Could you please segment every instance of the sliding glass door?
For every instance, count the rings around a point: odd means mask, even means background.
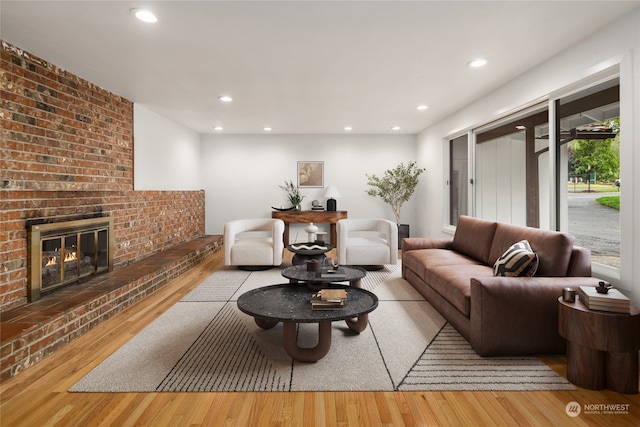
[[[620,267],[620,186],[625,184],[619,181],[620,171],[620,120],[619,79],[616,78],[564,97],[556,101],[558,118],[557,135],[557,169],[559,178],[557,184],[558,228],[567,231],[576,237],[576,244],[591,249],[593,262],[616,269]]]
[[[576,244],[591,249],[593,263],[616,269],[620,268],[620,187],[625,184],[620,181],[620,110],[618,77],[555,100],[554,116],[556,133],[550,141],[548,103],[538,105],[475,130],[475,175],[472,181],[475,194],[473,210],[476,217],[521,225],[566,231],[575,236]],[[555,150],[554,165],[550,159],[550,148]],[[555,186],[555,199],[549,190]]]

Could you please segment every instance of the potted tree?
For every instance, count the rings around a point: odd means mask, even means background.
[[[405,165],[402,163],[393,169],[386,170],[382,178],[372,175],[366,175],[368,180],[367,184],[371,187],[366,191],[369,196],[379,197],[391,207],[399,228],[398,243],[400,250],[402,238],[409,237],[409,224],[400,224],[401,208],[404,202],[408,201],[413,194],[418,183],[419,177],[426,169],[416,167],[416,162],[412,161]]]

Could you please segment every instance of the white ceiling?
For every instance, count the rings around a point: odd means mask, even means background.
[[[273,127],[273,133],[317,134],[343,133],[346,125],[353,126],[352,133],[369,134],[387,133],[393,125],[401,126],[399,133],[414,134],[546,60],[638,6],[639,1],[252,1],[1,1],[0,37],[5,41],[130,100],[205,134],[218,125],[225,127],[222,133],[262,133],[264,125]],[[155,24],[143,24],[128,13],[133,7],[147,7],[155,12],[160,20]],[[477,57],[485,57],[490,63],[479,70],[465,66]],[[217,100],[224,93],[235,99],[226,105]],[[429,104],[427,111],[417,111],[418,104]]]

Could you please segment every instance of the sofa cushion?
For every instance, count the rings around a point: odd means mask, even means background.
[[[425,271],[425,282],[431,285],[432,288],[466,317],[470,317],[471,308],[470,293],[470,277],[493,277],[492,267],[481,264],[469,264],[467,265],[451,265],[447,266],[431,267]]]
[[[496,222],[460,215],[452,243],[452,248],[457,251],[471,257],[488,265],[493,265],[497,257],[490,262],[489,257],[497,225]],[[507,245],[498,256],[509,246]]]
[[[452,250],[440,249],[425,249],[427,250],[418,251],[421,261],[430,268],[434,267],[454,265],[477,265],[482,263],[468,256]]]
[[[506,250],[504,254],[499,258],[493,266],[493,271],[495,276],[515,277],[522,276],[533,276],[538,268],[538,256],[532,250],[527,240],[523,240],[514,244]]]
[[[574,246],[573,248],[571,257],[567,273],[567,276],[582,277],[591,277],[592,275],[591,251],[586,248],[578,246]]]
[[[538,256],[539,262],[536,276],[546,276],[551,277],[566,276],[573,248],[574,237],[566,233],[546,230],[530,227],[519,226],[498,222],[490,253],[490,261],[487,265],[493,265],[500,256],[514,243],[523,240],[527,240],[533,250]]]
[[[448,265],[477,265],[478,261],[452,250],[444,249],[420,249],[403,253],[403,265],[414,272],[420,277],[424,279],[425,271],[429,268]]]

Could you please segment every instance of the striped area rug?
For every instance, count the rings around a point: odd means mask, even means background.
[[[379,307],[369,315],[369,326],[361,334],[355,334],[342,322],[332,323],[332,345],[328,355],[316,363],[293,362],[283,349],[281,324],[269,330],[259,329],[251,317],[237,310],[236,300],[240,294],[257,287],[286,282],[279,269],[249,272],[228,268],[217,271],[127,343],[90,372],[69,390],[73,392],[205,392],[226,391],[284,391],[483,390],[572,390],[576,388],[534,357],[500,358],[483,358],[477,355],[466,341],[402,278],[400,265],[390,265],[381,270],[368,272],[362,283],[363,287],[375,293],[379,299]],[[303,323],[298,330],[298,345],[312,347],[317,340],[317,325]]]
[[[510,390],[522,390],[522,381],[526,378],[528,390],[573,389],[565,380],[536,359],[529,357],[498,357],[488,358],[477,355],[470,345],[451,325],[447,324],[441,330],[400,384],[398,390],[485,390],[489,389]]]
[[[266,353],[261,351],[252,336],[237,316],[231,305],[227,303],[217,317],[215,327],[208,327],[198,338],[171,370],[155,390],[160,391],[195,391],[228,390],[242,391],[253,390],[287,391],[289,378],[283,378]],[[225,335],[219,332],[226,331]]]

